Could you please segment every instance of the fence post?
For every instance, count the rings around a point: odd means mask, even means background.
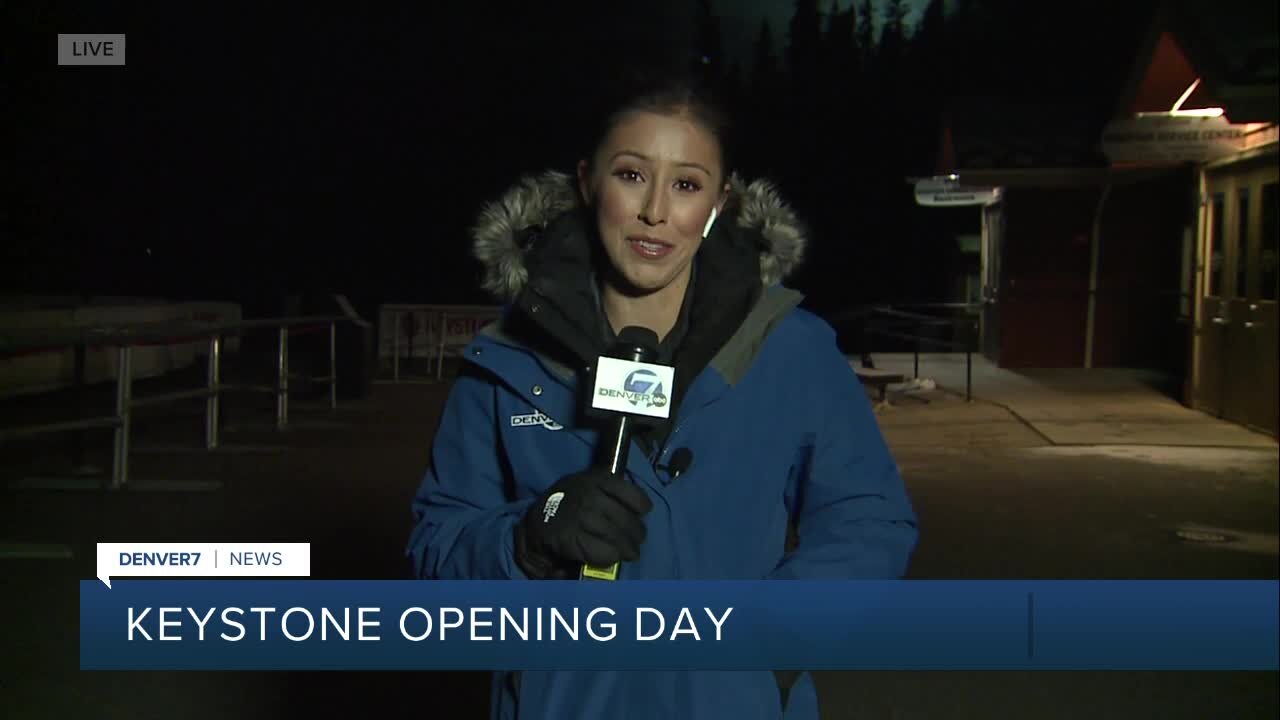
[[[83,417],[87,414],[86,385],[86,371],[87,340],[83,331],[74,348],[74,374],[73,383],[76,405],[76,417]],[[73,472],[80,473],[86,466],[86,430],[75,430],[70,435],[70,441]]]
[[[914,344],[913,361],[913,379],[919,379],[919,358],[920,342],[918,337],[913,339]]]
[[[287,406],[288,380],[288,325],[279,328],[278,354],[277,407],[277,429],[283,429],[287,424],[288,410]]]
[[[329,345],[330,357],[330,403],[331,409],[336,409],[337,405],[337,378],[336,355],[336,322],[330,321],[330,341]]]
[[[972,349],[966,349],[966,401],[972,401],[971,391],[972,363],[971,359],[972,353]]]
[[[393,312],[393,382],[398,383],[399,378],[400,343],[401,325],[401,311],[397,310]]]
[[[436,368],[436,380],[442,380],[442,370],[447,332],[448,312],[442,311],[440,315],[441,320],[440,324],[438,350]]]
[[[972,386],[972,354],[977,347],[980,340],[980,319],[974,318],[970,326],[970,335],[969,340],[966,344],[966,401],[972,401],[971,384]]]
[[[435,311],[431,309],[423,310],[421,325],[424,335],[424,347],[426,351],[425,356],[426,363],[424,369],[428,377],[432,371],[433,365],[434,350],[431,344]]]
[[[206,449],[212,450],[218,446],[219,407],[220,393],[220,354],[221,340],[220,335],[215,334],[210,338],[207,377],[207,387],[210,393],[206,400]]]
[[[131,405],[131,347],[125,344],[118,347],[116,414],[119,423],[115,430],[113,468],[111,485],[112,489],[120,489],[127,483]]]

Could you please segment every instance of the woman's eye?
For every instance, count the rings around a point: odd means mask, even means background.
[[[692,180],[685,179],[677,181],[677,188],[684,192],[696,192],[701,189],[701,185]]]
[[[631,169],[623,169],[615,172],[615,176],[616,176],[628,182],[637,182],[642,179],[639,172]]]

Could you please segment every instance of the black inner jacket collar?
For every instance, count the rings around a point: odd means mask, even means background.
[[[691,276],[676,321],[667,334],[661,340],[657,348],[657,356],[654,362],[659,364],[670,365],[674,364],[675,350],[681,346],[689,326],[694,288],[697,281],[698,260],[695,256],[691,269]],[[592,285],[595,290],[596,312],[599,319],[600,330],[606,346],[611,346],[617,341],[617,335],[603,309],[602,289],[598,275],[592,277]]]
[[[600,331],[609,324],[603,317],[595,285],[596,270],[607,259],[596,237],[587,209],[576,209],[560,216],[539,233],[525,254],[528,281],[516,300],[512,331],[523,343],[561,363],[585,372],[607,348],[610,334]],[[675,418],[688,386],[732,336],[762,294],[758,239],[729,222],[721,221],[702,244],[695,261],[696,274],[681,311],[688,321],[668,360],[675,368],[675,385],[670,416]]]

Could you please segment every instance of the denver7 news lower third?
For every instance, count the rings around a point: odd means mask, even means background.
[[[555,581],[354,581],[309,579],[311,559],[309,543],[102,543],[97,546],[97,578],[80,582],[80,666],[82,670],[553,670],[557,669],[874,670],[1277,670],[1280,612],[1277,581]]]

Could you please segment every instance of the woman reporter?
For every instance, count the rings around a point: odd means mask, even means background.
[[[903,576],[917,537],[914,511],[863,390],[826,323],[798,307],[801,295],[780,283],[803,257],[806,238],[796,216],[767,181],[746,182],[731,172],[724,114],[690,87],[678,83],[634,95],[611,112],[573,176],[552,171],[524,179],[484,210],[473,232],[476,256],[486,265],[486,287],[507,303],[505,313],[465,350],[463,366],[446,403],[425,478],[413,502],[414,526],[408,550],[417,577],[449,579],[574,579],[582,566],[622,564],[619,579],[885,579]],[[592,670],[497,673],[492,696],[493,718],[745,718],[817,717],[817,701],[810,677],[762,672]],[[580,408],[597,359],[629,325],[650,329],[659,340],[657,362],[676,368],[668,421],[639,427],[623,478],[592,467],[601,431]]]

